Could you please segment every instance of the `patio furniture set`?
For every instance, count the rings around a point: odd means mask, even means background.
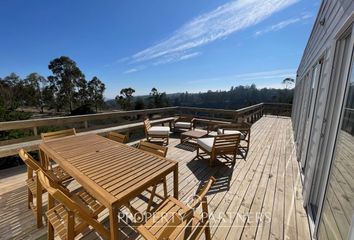
[[[47,217],[48,239],[54,239],[55,232],[61,239],[73,239],[79,234],[87,230],[90,225],[101,237],[108,239],[119,239],[119,230],[121,226],[119,214],[123,206],[135,214],[140,212],[129,203],[144,192],[150,193],[145,212],[141,216],[147,213],[152,213],[154,217],[147,219],[136,226],[136,230],[146,239],[176,239],[182,236],[197,240],[204,233],[206,239],[211,239],[210,233],[206,195],[215,181],[212,176],[197,195],[193,203],[187,206],[178,200],[178,162],[166,158],[168,148],[150,142],[156,138],[162,138],[164,143],[168,146],[170,129],[162,126],[151,126],[149,119],[144,122],[147,141],[141,141],[136,148],[125,144],[129,138],[121,133],[111,132],[105,137],[93,134],[77,135],[75,129],[71,129],[41,134],[42,142],[39,146],[40,161],[36,160],[22,148],[18,154],[27,166],[28,207],[33,210],[38,228],[43,227],[42,216],[42,195],[48,192],[48,209],[45,213]],[[247,138],[249,142],[249,131],[241,129],[240,133],[236,133],[224,126],[222,133],[212,138],[207,137],[207,132],[194,129],[194,119],[186,118],[178,118],[173,127],[188,130],[181,134],[181,142],[195,140],[198,146],[197,155],[202,150],[211,156],[211,163],[216,160],[216,156],[230,154],[236,156],[241,140]],[[98,215],[108,208],[109,218],[109,228],[98,220]],[[167,175],[173,174],[173,196],[168,195]],[[72,192],[67,187],[70,181],[75,181],[81,186]],[[161,203],[156,208],[152,208],[155,198],[162,199]],[[160,184],[163,188],[163,195],[157,194],[157,188]],[[200,205],[202,209],[202,215],[196,211]],[[171,217],[167,220],[162,216],[166,215]]]
[[[197,151],[197,158],[206,154],[210,156],[209,161],[209,166],[214,166],[218,163],[217,158],[220,156],[225,158],[228,155],[232,155],[232,162],[235,162],[237,154],[240,154],[242,158],[246,158],[248,152],[250,140],[250,133],[251,125],[247,123],[226,123],[220,124],[220,121],[214,121],[206,119],[198,119],[186,116],[183,116],[176,119],[173,125],[173,131],[181,131],[180,138],[181,144],[188,142],[192,142],[196,145]],[[168,145],[170,132],[171,131],[170,127],[162,126],[152,126],[148,118],[144,122],[146,138],[148,142],[158,139],[162,139],[164,144]],[[196,121],[206,126],[206,130],[196,128]],[[216,131],[216,135],[212,135],[214,129]]]

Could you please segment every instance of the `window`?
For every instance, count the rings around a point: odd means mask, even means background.
[[[341,118],[341,123],[336,142],[336,150],[332,164],[324,201],[318,233],[319,239],[348,239],[348,236],[354,212],[354,64],[352,61],[351,71],[351,75],[346,86],[346,96],[344,102]]]

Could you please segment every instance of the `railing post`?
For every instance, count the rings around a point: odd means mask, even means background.
[[[89,128],[88,127],[88,121],[86,120],[85,119],[84,124],[85,129]]]
[[[34,128],[33,126],[33,130],[34,136],[38,136],[38,133],[36,125]]]

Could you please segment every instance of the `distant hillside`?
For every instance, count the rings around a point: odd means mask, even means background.
[[[248,106],[262,102],[287,103],[292,103],[293,97],[293,89],[275,89],[265,88],[259,89],[254,85],[249,86],[243,86],[231,87],[230,90],[220,91],[212,91],[197,93],[176,93],[166,94],[169,106],[185,106],[198,107],[213,108],[236,109]],[[132,99],[133,102],[139,101],[143,101],[146,109],[149,101],[149,95],[144,95],[142,96],[137,96]],[[110,108],[119,108],[114,98],[106,101],[107,106]]]

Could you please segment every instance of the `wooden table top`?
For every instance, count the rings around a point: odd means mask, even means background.
[[[133,147],[119,143],[97,135],[84,135],[82,136],[72,136],[50,141],[40,144],[40,150],[42,151],[55,161],[76,180],[89,192],[107,207],[114,205],[124,204],[132,198],[136,197],[148,187],[159,181],[163,177],[177,168],[179,163],[151,154],[147,153]]]
[[[180,134],[186,137],[199,138],[206,136],[207,135],[208,135],[207,131],[201,130],[192,130],[185,132],[182,133]]]

